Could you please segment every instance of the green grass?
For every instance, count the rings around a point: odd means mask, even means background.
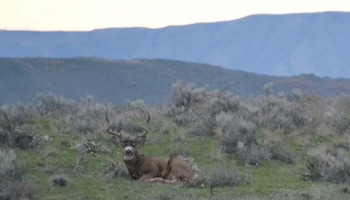
[[[194,188],[175,185],[167,185],[156,183],[144,183],[135,181],[130,178],[114,178],[103,173],[104,168],[102,164],[108,162],[108,158],[122,162],[121,150],[112,143],[108,134],[102,133],[96,136],[91,136],[95,143],[106,146],[112,152],[98,152],[98,156],[87,153],[82,161],[77,164],[77,151],[70,147],[82,140],[76,132],[64,135],[57,135],[51,131],[50,125],[55,119],[33,119],[29,123],[37,128],[39,136],[49,136],[50,141],[40,141],[38,147],[33,150],[16,150],[17,155],[20,160],[24,161],[27,171],[26,179],[38,185],[40,189],[38,199],[207,199],[210,195],[210,187]],[[140,152],[147,155],[162,156],[168,155],[170,149],[175,145],[186,147],[189,155],[196,162],[200,169],[200,174],[204,175],[209,171],[214,169],[219,165],[236,168],[241,174],[247,174],[251,177],[249,182],[233,187],[213,188],[213,199],[334,199],[350,199],[350,193],[342,191],[349,186],[342,184],[336,184],[306,181],[302,180],[302,175],[306,170],[304,161],[308,149],[323,146],[330,146],[335,142],[343,140],[336,136],[327,139],[314,136],[310,137],[308,142],[302,143],[298,136],[286,136],[283,141],[272,135],[266,135],[263,130],[258,130],[258,142],[268,141],[283,142],[297,155],[296,164],[288,164],[278,161],[266,161],[256,166],[248,166],[238,161],[234,157],[225,155],[220,149],[220,143],[217,137],[201,136],[186,136],[184,140],[176,140],[176,134],[181,134],[182,128],[171,129],[169,134],[157,132],[151,132],[145,145],[139,148]],[[67,179],[68,185],[63,187],[57,186],[50,187],[50,181],[53,176],[63,174]]]

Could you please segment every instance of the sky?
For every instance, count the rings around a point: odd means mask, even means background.
[[[350,0],[209,0],[102,0],[0,0],[0,29],[5,30],[28,30],[51,31],[84,31],[103,28],[128,27],[139,27],[158,28],[173,25],[182,25],[203,22],[210,22],[231,20],[255,14],[278,14],[333,11],[341,11],[350,12]]]

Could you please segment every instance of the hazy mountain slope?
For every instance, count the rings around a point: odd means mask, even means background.
[[[293,88],[299,88],[304,91],[326,96],[333,95],[349,94],[350,90],[350,79],[334,79],[322,78],[312,75],[304,75],[290,78],[284,77],[265,76],[222,68],[214,66],[169,60],[141,60],[115,61],[92,58],[53,59],[43,58],[0,58],[0,103],[14,103],[18,101],[27,102],[33,100],[38,92],[52,92],[78,101],[83,97],[89,94],[93,95],[96,99],[103,102],[124,103],[129,100],[142,99],[149,104],[156,104],[168,102],[171,92],[172,84],[178,80],[182,80],[188,83],[193,83],[198,87],[202,87],[208,84],[208,88],[221,89],[231,85],[230,91],[235,95],[250,96],[262,95],[264,91],[263,85],[271,82],[274,84],[275,94],[281,91],[289,92]]]
[[[30,56],[49,57],[62,57],[93,56],[114,59],[149,58],[157,58],[172,59],[211,64],[241,70],[264,74],[281,75],[297,75],[303,73],[313,73],[320,76],[339,77],[350,77],[350,58],[348,54],[350,50],[350,13],[334,12],[325,12],[323,13],[276,15],[255,15],[236,20],[225,22],[195,24],[184,26],[175,26],[158,29],[132,28],[123,28],[107,29],[84,32],[42,32],[20,31],[0,31],[0,57],[26,57]]]

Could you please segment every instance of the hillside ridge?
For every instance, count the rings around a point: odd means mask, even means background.
[[[128,60],[138,58],[155,59],[153,58],[180,60],[198,63],[206,63],[227,68],[269,75],[293,76],[305,73],[313,73],[322,77],[339,77],[350,78],[350,72],[347,68],[350,64],[350,58],[347,54],[350,50],[350,25],[350,12],[322,12],[318,13],[284,14],[280,15],[254,15],[230,21],[210,23],[202,23],[180,26],[171,26],[157,29],[141,28],[112,28],[89,31],[64,32],[60,31],[49,32],[31,31],[0,31],[0,57],[59,57],[66,58],[83,56],[84,57],[98,57],[115,60],[120,59]]]
[[[207,87],[220,90],[226,88],[234,95],[249,97],[264,95],[264,84],[273,83],[275,95],[281,92],[289,92],[294,88],[298,88],[305,92],[323,96],[331,96],[349,94],[350,90],[350,79],[340,79],[322,78],[312,74],[307,74],[291,77],[269,76],[228,69],[216,66],[171,60],[159,59],[108,60],[99,58],[88,58],[81,57],[77,58],[0,58],[0,103],[30,102],[35,98],[37,93],[44,93],[51,92],[78,101],[84,96],[91,95],[103,102],[124,103],[131,100],[142,99],[149,104],[162,104],[168,102],[172,90],[172,86],[178,79],[186,83],[192,83],[197,87]]]

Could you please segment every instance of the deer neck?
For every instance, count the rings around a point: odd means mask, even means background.
[[[141,166],[144,161],[144,155],[140,155],[136,153],[133,159],[124,160],[125,165],[128,170],[129,173],[133,179],[139,179],[142,174],[139,173],[140,166]]]

